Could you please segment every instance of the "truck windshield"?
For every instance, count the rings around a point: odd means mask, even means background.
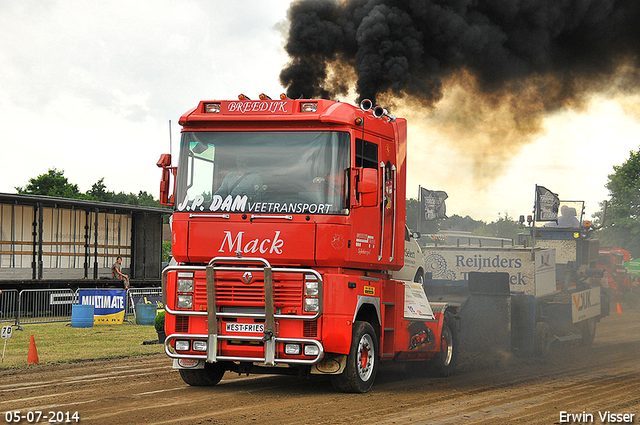
[[[176,210],[194,212],[235,212],[265,214],[346,214],[347,172],[349,165],[349,134],[344,132],[185,132],[182,136],[176,184]]]
[[[568,228],[579,228],[582,222],[584,209],[584,201],[565,201],[561,200],[559,205],[558,212],[557,221],[543,222],[536,222],[536,226]]]

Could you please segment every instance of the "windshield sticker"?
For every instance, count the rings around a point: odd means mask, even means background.
[[[208,210],[212,212],[242,212],[265,213],[286,213],[290,214],[294,213],[327,214],[331,214],[333,204],[322,203],[280,202],[249,202],[249,198],[245,195],[229,195],[224,198],[219,195],[214,195],[210,204]],[[181,203],[177,205],[177,211],[185,211],[204,212],[206,208],[204,204],[204,197],[201,195],[196,195],[192,201],[186,199]]]
[[[290,112],[286,109],[290,102],[284,101],[275,101],[271,102],[265,101],[245,101],[243,102],[229,102],[228,107],[228,112],[246,113],[257,112],[282,113],[286,114]]]
[[[326,214],[330,213],[332,204],[320,204],[298,203],[282,203],[272,202],[268,203],[264,202],[263,203],[257,202],[259,203],[253,203],[248,205],[248,212],[275,213],[301,213],[322,214]]]

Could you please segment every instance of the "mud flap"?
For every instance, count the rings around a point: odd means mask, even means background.
[[[333,375],[341,374],[344,370],[346,366],[347,359],[347,355],[335,354],[329,354],[322,359],[319,363],[314,364],[311,368],[310,373],[313,374],[335,374]]]
[[[534,295],[525,295],[521,294],[512,296],[512,346],[514,351],[526,356],[533,356],[535,349],[535,330],[536,324],[535,309],[536,301]]]
[[[476,356],[491,357],[497,354],[511,351],[511,299],[508,273],[490,273],[470,272],[468,283],[469,296],[465,303],[461,306],[459,314],[461,321],[461,330],[459,337],[461,351],[466,356]]]

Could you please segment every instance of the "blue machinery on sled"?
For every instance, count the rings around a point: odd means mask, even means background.
[[[446,301],[460,306],[461,323],[465,323],[460,333],[461,350],[468,353],[483,354],[511,351],[525,355],[546,356],[552,344],[573,341],[588,347],[594,340],[597,321],[609,314],[610,296],[607,289],[601,286],[602,271],[596,269],[599,246],[598,240],[593,238],[590,223],[577,228],[545,227],[530,226],[530,236],[536,247],[518,246],[506,247],[456,246],[426,247],[427,269],[430,273],[425,278],[425,290],[431,302]]]

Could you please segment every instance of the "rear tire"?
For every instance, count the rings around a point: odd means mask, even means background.
[[[455,320],[452,314],[446,311],[441,335],[441,350],[433,357],[429,363],[429,373],[434,376],[445,377],[452,376],[457,365],[458,353],[458,339],[457,330],[455,326]]]
[[[582,337],[580,341],[580,345],[585,347],[591,346],[594,340],[596,332],[596,319],[592,317],[592,318],[587,319],[582,322],[580,328],[581,335]]]
[[[206,363],[205,361],[204,369],[179,369],[180,375],[184,382],[191,386],[215,386],[222,378],[226,370],[225,365],[220,363]]]
[[[419,284],[424,285],[424,273],[421,269],[419,270],[418,270],[414,278],[414,282]]]
[[[534,356],[542,358],[548,356],[550,349],[551,332],[548,323],[544,322],[539,322],[535,324],[534,333]]]
[[[347,363],[343,373],[331,376],[333,387],[342,392],[361,393],[368,392],[372,386],[377,372],[378,364],[378,342],[376,334],[373,328],[368,322],[356,321],[354,324],[352,341],[349,354],[347,358]]]

